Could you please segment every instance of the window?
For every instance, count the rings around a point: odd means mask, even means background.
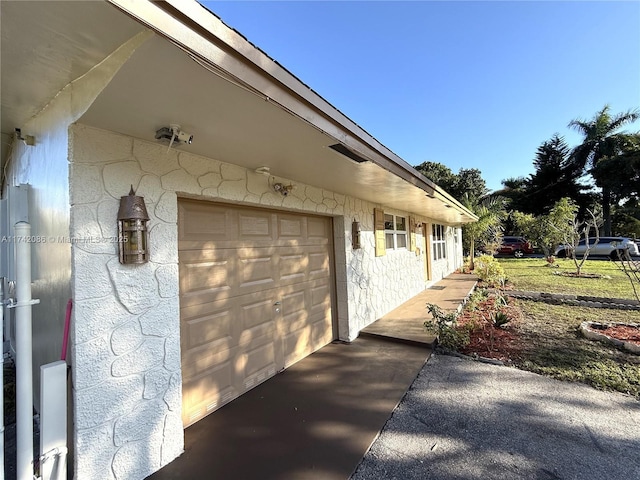
[[[446,258],[446,254],[445,231],[446,227],[442,225],[436,224],[432,224],[432,243],[433,259],[438,260]]]
[[[404,217],[388,214],[384,214],[385,244],[387,249],[392,249],[407,248],[407,228],[406,217]]]

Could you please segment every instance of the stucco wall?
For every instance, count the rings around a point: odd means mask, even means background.
[[[82,125],[71,128],[71,236],[79,240],[72,244],[73,294],[76,303],[73,334],[77,465],[77,478],[142,479],[178,455],[183,447],[183,432],[180,417],[181,399],[177,235],[177,203],[179,195],[333,216],[334,222],[335,269],[339,336],[344,340],[353,340],[362,328],[424,289],[423,257],[407,250],[389,251],[382,257],[374,257],[373,204],[308,185],[297,184],[291,195],[284,197],[269,188],[268,178],[237,166],[198,156],[162,144],[152,143]],[[142,266],[121,266],[118,261],[116,244],[112,240],[116,235],[116,216],[120,197],[128,193],[131,184],[145,199],[150,216],[151,262]],[[351,223],[354,219],[360,222],[362,249],[351,249]],[[406,216],[408,212],[387,211]]]

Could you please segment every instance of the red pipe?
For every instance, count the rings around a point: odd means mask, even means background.
[[[66,361],[67,350],[70,321],[71,317],[72,305],[73,304],[72,299],[69,299],[67,305],[65,319],[63,340],[61,358],[61,360]]]

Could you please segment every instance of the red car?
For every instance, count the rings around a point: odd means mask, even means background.
[[[497,253],[503,255],[512,255],[517,258],[522,258],[526,254],[531,254],[535,252],[530,242],[529,242],[523,237],[512,236],[503,236],[502,243],[498,249]]]

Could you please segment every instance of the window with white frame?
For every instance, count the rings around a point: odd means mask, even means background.
[[[433,259],[438,260],[446,258],[446,248],[445,235],[446,227],[442,225],[438,224],[432,224],[432,245]]]
[[[385,237],[386,249],[394,249],[407,248],[407,226],[406,217],[398,216],[384,213]]]

